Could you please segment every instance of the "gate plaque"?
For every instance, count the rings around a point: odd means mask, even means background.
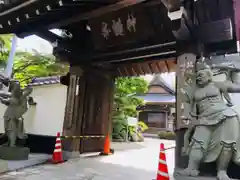
[[[153,35],[153,28],[144,10],[144,6],[137,5],[130,7],[101,16],[97,18],[91,19],[89,21],[93,38],[93,41],[96,49],[106,49],[106,48],[118,45],[122,45],[127,43],[131,43],[147,39]]]

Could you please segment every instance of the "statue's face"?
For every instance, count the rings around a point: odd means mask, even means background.
[[[18,98],[21,97],[22,93],[22,91],[19,83],[14,81],[12,81],[11,84],[11,92],[13,96]]]
[[[198,85],[203,86],[208,84],[210,79],[209,75],[207,70],[199,70],[197,73],[196,82]]]

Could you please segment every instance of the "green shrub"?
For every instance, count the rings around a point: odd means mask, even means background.
[[[137,126],[127,125],[125,121],[121,120],[117,120],[113,121],[113,126],[112,139],[115,140],[120,141],[120,140],[124,141],[126,140],[127,132],[128,129],[128,140],[131,141],[135,142],[136,141],[143,141],[144,139],[142,132],[149,128],[148,127],[144,122],[140,121],[139,121]]]
[[[148,129],[148,127],[143,121],[139,121],[137,125],[138,126],[133,126],[129,125],[128,127],[129,131],[129,135],[128,136],[129,140],[134,142],[137,141],[144,141],[144,137],[142,133],[147,129]]]
[[[176,136],[176,134],[174,132],[170,131],[162,131],[158,133],[158,137],[161,139],[174,140],[175,140]]]
[[[112,139],[115,140],[121,141],[125,141],[126,137],[126,128],[125,128],[127,124],[127,121],[126,117],[123,112],[120,112],[114,111],[113,115],[112,128],[113,128],[112,131]]]
[[[142,132],[141,133],[147,130],[148,128],[148,127],[143,121],[139,121],[138,124],[138,132]]]

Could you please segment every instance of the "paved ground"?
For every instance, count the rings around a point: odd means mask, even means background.
[[[159,146],[160,142],[165,142],[165,148],[171,147],[175,145],[175,143],[171,141],[163,141],[156,139],[146,139],[144,143],[119,145],[120,144],[114,144],[116,151],[114,155],[110,156],[101,157],[97,156],[91,156],[83,157],[79,159],[75,159],[59,165],[43,165],[21,170],[22,171],[8,173],[0,176],[0,180],[68,180],[124,180],[122,179],[150,180],[155,179],[156,175],[158,160]],[[172,149],[167,151],[167,161],[170,173],[172,173],[174,168],[174,149]],[[123,146],[125,146],[125,151],[123,147]]]

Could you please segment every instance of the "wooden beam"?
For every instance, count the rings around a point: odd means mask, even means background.
[[[133,76],[137,76],[138,75],[136,71],[131,64],[130,67],[132,71]]]
[[[160,43],[152,45],[141,45],[140,47],[127,49],[126,50],[110,52],[98,55],[91,56],[93,60],[100,59],[104,58],[109,59],[110,56],[112,60],[108,60],[107,63],[109,62],[114,63],[119,63],[119,64],[124,61],[132,61],[138,59],[145,59],[149,58],[162,56],[176,53],[176,46],[177,42],[175,41],[170,41],[168,42]],[[124,55],[126,56],[122,59],[115,59],[113,58]],[[129,56],[129,54],[134,54],[133,57]],[[138,53],[136,56],[136,52]]]
[[[57,39],[57,41],[61,41],[64,39],[59,36],[55,34],[50,31],[46,30],[41,30],[37,32],[32,33],[50,42],[55,42]]]
[[[152,74],[152,72],[149,67],[149,63],[147,62],[143,63],[142,62],[141,66],[145,73],[146,74]]]
[[[141,72],[137,65],[135,64],[131,64],[132,68],[133,68],[137,75],[141,74]]]
[[[224,41],[232,40],[234,36],[233,31],[234,33],[232,26],[232,22],[230,18],[225,19],[216,21],[212,21],[208,23],[205,23],[195,27],[194,30],[200,42],[203,43],[207,44],[214,43],[218,43]]]
[[[149,65],[151,68],[153,73],[159,73],[159,70],[156,64],[156,62],[150,62]]]
[[[151,70],[149,62],[148,64],[147,62],[146,67],[148,74],[152,74],[152,70]]]
[[[167,61],[164,61],[167,69],[168,71],[169,72],[170,72],[169,67]]]
[[[107,5],[112,4],[118,2],[118,0],[100,0],[102,1],[96,0],[75,0],[71,1],[67,0],[62,0],[62,6],[75,6],[90,5],[92,4],[97,5]]]
[[[124,64],[119,64],[114,66],[117,67],[117,74],[120,76],[134,76],[147,74],[151,74],[169,72],[175,72],[176,70],[176,65],[177,67],[176,60],[174,59],[165,59],[160,60],[156,60],[144,62]],[[121,75],[120,73],[121,71]]]
[[[0,13],[0,17],[11,13],[23,8],[32,4],[38,1],[39,0],[27,0],[29,1],[25,0],[26,1],[16,6],[13,6],[13,7],[1,12]],[[1,11],[3,8],[0,9]]]
[[[125,70],[127,76],[133,76],[133,73],[130,65],[129,66],[125,66],[121,67]]]
[[[123,73],[124,71],[126,76],[131,76],[128,71],[129,70],[125,67],[121,68],[123,69]]]
[[[140,70],[141,74],[145,75],[145,73],[140,64],[141,63],[137,64],[138,69]]]
[[[120,68],[117,68],[117,72],[118,76],[123,76],[123,74],[121,72]]]
[[[158,63],[158,64],[160,68],[162,73],[168,72],[168,69],[165,63],[165,61],[161,61],[161,59]]]
[[[115,11],[122,9],[126,7],[131,6],[145,1],[147,0],[137,0],[133,1],[129,0],[123,0],[119,2],[115,4],[114,4],[104,7],[97,9],[93,11],[82,14],[77,15],[73,17],[65,19],[61,21],[58,21],[58,22],[51,25],[51,28],[61,27],[66,25],[75,23],[79,21],[86,20],[91,18],[95,18],[102,15]]]
[[[161,71],[161,67],[160,67],[158,62],[156,62],[156,66],[160,74]]]
[[[125,70],[121,68],[119,69],[120,71],[121,76],[125,77],[126,75],[125,71],[123,71]]]
[[[180,9],[182,2],[181,4],[181,0],[161,0],[166,7],[169,11],[169,12],[173,12],[179,10]]]
[[[165,62],[168,64],[169,72],[176,72],[177,65],[176,60],[169,60]]]

